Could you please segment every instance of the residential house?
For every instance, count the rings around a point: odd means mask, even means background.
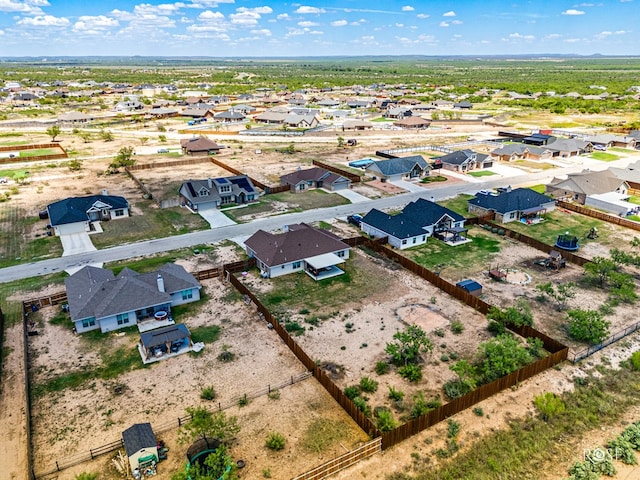
[[[518,160],[529,160],[536,161],[551,158],[552,152],[544,147],[539,147],[531,145],[525,145],[520,143],[504,144],[502,146],[491,151],[491,156],[498,159],[498,160],[508,162]]]
[[[135,424],[122,432],[122,440],[129,463],[132,472],[138,472],[150,462],[158,463],[158,445],[150,423]]]
[[[66,124],[73,125],[82,124],[91,122],[95,120],[95,116],[94,115],[76,111],[72,111],[61,114],[57,117],[57,121],[62,124]]]
[[[181,266],[171,263],[167,263],[155,271],[147,273],[138,273],[128,268],[123,269],[117,276],[110,270],[87,266],[65,279],[65,285],[71,319],[78,333],[99,329],[104,333],[134,325],[150,325],[152,329],[158,321],[162,325],[167,325],[166,321],[173,323],[171,319],[171,307],[199,300],[201,287],[197,280]]]
[[[234,109],[228,110],[214,115],[215,120],[227,123],[239,122],[243,121],[246,117],[243,113]]]
[[[271,278],[291,273],[303,271],[314,279],[319,280],[339,275],[344,273],[337,265],[345,262],[349,257],[350,247],[334,234],[326,230],[318,229],[302,223],[288,226],[285,232],[277,234],[259,230],[245,241],[246,252],[251,257],[256,259],[256,263],[263,277]]]
[[[292,192],[299,192],[307,190],[311,188],[324,188],[333,191],[347,189],[351,186],[351,180],[320,167],[314,167],[307,169],[301,169],[291,173],[281,176],[280,181],[282,185],[289,185]]]
[[[566,179],[554,178],[546,187],[546,193],[556,198],[568,198],[580,204],[585,205],[589,196],[613,192],[625,195],[628,193],[629,187],[626,181],[615,175],[615,173],[608,170],[604,171],[595,171],[585,170],[579,173],[568,174]]]
[[[606,148],[613,147],[617,147],[631,149],[635,148],[637,140],[631,136],[624,136],[609,134],[598,134],[600,135],[589,136],[583,139],[595,146],[597,145]]]
[[[466,240],[462,235],[466,230],[464,226],[465,218],[459,214],[434,202],[423,199],[418,199],[404,207],[401,213],[392,216],[373,208],[363,217],[360,226],[363,232],[376,238],[388,237],[388,243],[395,248],[402,249],[413,247],[426,243],[428,237],[434,236],[454,244],[461,243]]]
[[[478,153],[468,149],[456,151],[437,158],[435,159],[441,162],[442,168],[453,171],[462,173],[478,169],[490,168],[493,164],[493,160],[489,155]]]
[[[195,138],[182,139],[180,142],[183,153],[194,156],[199,156],[217,154],[223,147],[206,137],[200,136]]]
[[[548,134],[538,133],[534,133],[530,135],[523,138],[522,142],[529,145],[540,146],[547,145],[551,143],[556,140],[556,137]]]
[[[255,116],[253,120],[258,123],[275,124],[283,124],[289,115],[288,112],[272,110],[267,110]]]
[[[473,104],[470,102],[466,100],[462,100],[462,101],[453,104],[453,109],[458,109],[469,110],[473,108]]]
[[[430,121],[418,116],[409,116],[400,119],[394,122],[393,125],[404,129],[425,129],[429,127],[431,123]]]
[[[298,114],[294,113],[290,113],[285,117],[284,124],[292,128],[314,128],[320,124],[319,119],[317,113]]]
[[[426,160],[420,154],[415,156],[403,157],[374,161],[365,167],[365,171],[369,174],[377,177],[384,181],[402,180],[404,178],[421,178],[429,174],[429,166]]]
[[[179,190],[180,203],[195,212],[201,210],[213,208],[219,208],[224,205],[235,204],[245,204],[252,203],[258,200],[259,194],[249,177],[245,175],[238,175],[229,177],[211,178],[204,180],[190,180],[182,184]]]
[[[117,103],[114,107],[112,111],[121,112],[132,112],[144,109],[144,104],[136,99],[128,99]]]
[[[580,155],[586,153],[590,153],[593,149],[593,145],[589,142],[577,139],[578,138],[571,138],[569,139],[557,139],[553,142],[547,144],[545,148],[551,151],[553,157],[557,157],[566,158]]]
[[[107,195],[106,191],[101,195],[94,195],[82,197],[71,197],[48,205],[47,210],[50,224],[55,234],[58,235],[87,232],[95,230],[94,222],[124,218],[130,215],[128,201],[120,196]]]
[[[402,106],[395,106],[388,108],[384,115],[385,117],[390,118],[400,119],[412,116],[413,114],[410,108]]]
[[[254,106],[245,104],[237,104],[239,105],[234,105],[232,109],[236,112],[238,112],[244,115],[254,114],[257,110]]]
[[[346,130],[369,130],[373,129],[373,123],[369,121],[365,120],[357,119],[344,119],[342,126],[343,131]]]
[[[539,193],[529,188],[520,188],[512,190],[507,189],[497,194],[479,193],[473,198],[468,200],[468,208],[469,212],[478,216],[485,216],[494,214],[495,221],[502,223],[506,223],[514,221],[521,221],[524,223],[536,222],[541,214],[549,211],[553,211],[555,207],[555,201],[550,197]]]
[[[209,119],[214,117],[215,113],[211,108],[205,107],[187,107],[182,111],[180,115],[184,117],[197,118],[205,118]]]

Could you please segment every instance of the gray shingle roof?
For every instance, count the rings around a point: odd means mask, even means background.
[[[376,209],[371,209],[363,218],[362,223],[369,225],[399,239],[404,239],[414,237],[422,234],[426,234],[425,230],[420,225],[415,223],[401,214],[397,215],[390,215],[381,211]]]
[[[488,155],[474,152],[473,150],[466,149],[462,150],[456,151],[437,158],[444,163],[452,165],[461,165],[469,161],[474,160],[478,162],[482,162],[488,158]]]
[[[492,210],[502,214],[515,211],[522,211],[548,203],[553,202],[552,198],[527,188],[520,188],[507,192],[503,192],[497,195],[490,195],[480,194],[473,198],[468,200],[468,204],[476,205],[487,210]]]
[[[157,447],[157,442],[150,423],[142,423],[140,424],[135,424],[122,432],[122,438],[124,443],[127,456],[129,457],[143,449]]]
[[[155,329],[140,334],[141,341],[145,348],[149,348],[169,343],[186,338],[190,337],[190,333],[185,324],[177,324]]]
[[[50,224],[53,226],[72,223],[88,221],[89,219],[87,212],[96,204],[100,206],[105,205],[110,209],[128,208],[128,203],[126,199],[120,196],[102,195],[93,195],[84,197],[73,197],[58,201],[48,205],[47,209],[49,213]]]
[[[391,176],[389,175],[407,174],[417,165],[423,170],[429,167],[425,159],[420,155],[415,155],[415,156],[396,158],[376,161],[367,166],[367,170],[379,171],[383,175]]]

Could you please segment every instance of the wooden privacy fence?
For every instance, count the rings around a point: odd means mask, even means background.
[[[66,155],[66,152],[62,146],[58,143],[48,143],[44,144],[19,145],[11,146],[4,146],[0,147],[0,152],[13,151],[31,150],[40,149],[50,149],[54,148],[59,149]]]
[[[556,201],[557,206],[580,214],[601,220],[610,223],[629,228],[636,231],[640,231],[640,223],[629,220],[628,219],[587,208],[583,206],[563,201]]]
[[[205,156],[206,157],[197,157],[186,159],[177,160],[171,161],[150,163],[144,164],[138,164],[127,167],[130,171],[143,170],[148,170],[157,168],[161,168],[179,166],[185,166],[209,162],[209,158]]]
[[[312,160],[312,164],[342,176],[349,179],[353,183],[357,183],[361,182],[361,177],[358,175],[346,170],[341,169],[337,167],[318,160]]]
[[[295,477],[293,480],[319,480],[350,467],[362,460],[381,452],[381,446],[382,438],[378,437],[361,446],[329,461],[309,471]]]

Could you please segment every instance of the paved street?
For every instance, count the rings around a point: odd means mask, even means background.
[[[640,160],[639,156],[611,162],[601,162],[593,161],[567,167],[505,178],[501,176],[482,177],[485,182],[472,184],[464,183],[447,186],[445,182],[441,184],[434,184],[429,188],[419,192],[410,192],[400,195],[335,207],[317,209],[256,220],[250,223],[224,226],[209,230],[168,237],[114,247],[93,252],[82,253],[0,269],[0,282],[6,282],[53,273],[94,263],[118,261],[192,246],[205,243],[212,243],[228,239],[248,237],[259,229],[272,230],[287,224],[303,222],[307,223],[339,217],[344,217],[356,213],[366,213],[372,208],[382,209],[397,208],[419,198],[440,200],[452,197],[462,193],[474,193],[481,189],[489,189],[509,184],[513,187],[546,183],[555,176],[582,171],[586,167],[596,170],[603,170],[612,167],[624,167],[630,163]]]

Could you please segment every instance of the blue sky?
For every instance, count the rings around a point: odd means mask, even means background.
[[[294,3],[272,0],[184,0],[179,2],[78,0],[0,0],[0,56],[123,55],[243,57],[354,55],[464,55],[564,53],[618,55],[640,55],[640,35],[636,26],[640,17],[639,0],[607,0],[599,2],[575,2],[542,0],[512,3],[492,0],[447,2],[426,0],[408,1],[335,0]]]

